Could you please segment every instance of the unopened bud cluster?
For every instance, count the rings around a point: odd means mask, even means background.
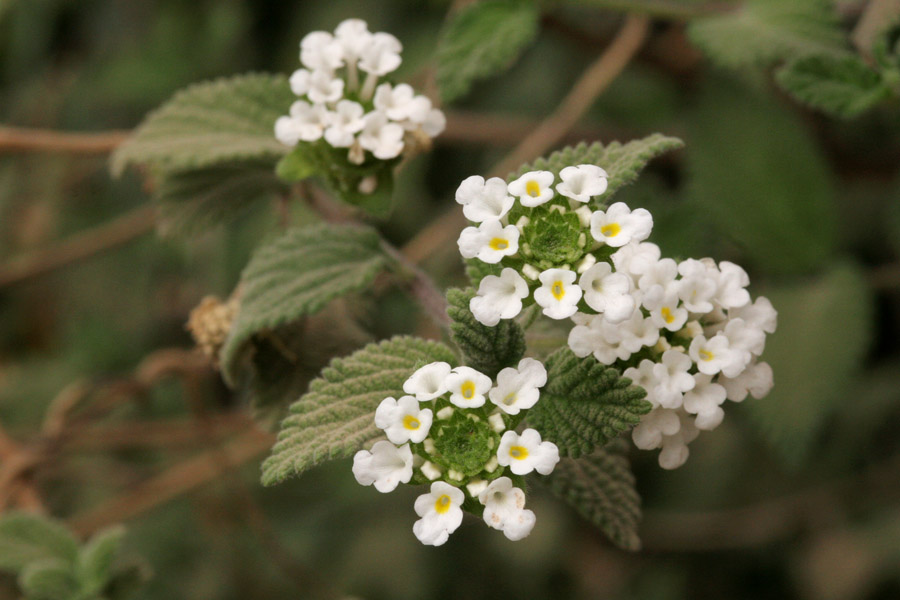
[[[408,84],[379,83],[379,79],[397,69],[401,63],[402,44],[393,35],[382,32],[370,33],[365,22],[359,19],[348,19],[339,24],[333,34],[322,31],[311,32],[301,42],[300,60],[304,67],[294,72],[290,79],[291,90],[300,98],[290,108],[290,114],[279,118],[275,125],[275,134],[278,140],[291,147],[301,143],[324,143],[333,148],[347,150],[347,161],[358,166],[367,161],[367,153],[379,160],[390,160],[399,156],[407,145],[437,136],[445,128],[445,117],[426,96],[416,94]]]
[[[539,389],[547,383],[547,372],[538,360],[523,358],[516,367],[500,370],[495,383],[487,376],[469,367],[452,367],[444,362],[430,363],[417,370],[403,385],[406,396],[385,398],[375,412],[375,424],[386,433],[387,441],[376,442],[369,451],[361,450],[354,457],[353,472],[360,485],[373,485],[380,492],[391,492],[400,483],[430,484],[430,491],[416,499],[415,510],[420,518],[413,526],[414,533],[423,544],[436,546],[444,543],[461,522],[464,509],[479,513],[490,527],[500,530],[511,540],[522,539],[530,533],[535,523],[535,513],[524,508],[526,494],[513,481],[533,471],[547,476],[559,460],[559,450],[553,442],[543,441],[535,429],[526,429],[520,434],[513,429],[526,411],[540,399]]]

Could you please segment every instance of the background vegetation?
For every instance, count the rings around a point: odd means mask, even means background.
[[[445,43],[435,70],[437,40],[450,35],[449,2],[408,0],[254,1],[0,0],[0,287],[0,510],[29,509],[62,518],[81,538],[118,522],[126,524],[123,554],[145,559],[140,571],[154,573],[137,598],[318,598],[347,594],[367,598],[732,598],[886,599],[900,596],[900,129],[898,105],[897,1],[680,0],[503,2],[499,20],[465,25],[463,33],[507,41],[472,73],[471,56]],[[184,328],[190,311],[205,295],[229,296],[254,247],[282,225],[312,219],[309,208],[270,199],[239,205],[225,224],[175,236],[164,204],[152,202],[153,182],[134,169],[112,179],[107,156],[150,111],[193,82],[252,71],[290,74],[297,66],[298,39],[353,15],[404,42],[404,62],[397,76],[447,98],[448,127],[432,151],[407,165],[397,179],[394,211],[378,228],[443,287],[465,282],[455,240],[462,222],[452,191],[469,174],[503,173],[564,143],[636,139],[658,132],[683,138],[685,148],[658,158],[618,199],[654,212],[654,239],[669,256],[712,256],[741,263],[751,273],[751,293],[767,295],[779,311],[779,328],[763,356],[774,367],[776,386],[769,398],[730,406],[723,426],[692,443],[689,463],[673,473],[660,470],[653,453],[630,452],[644,510],[639,554],[620,551],[545,490],[533,490],[538,523],[531,537],[514,544],[484,527],[464,527],[441,549],[423,548],[411,534],[413,490],[383,496],[354,482],[348,461],[334,462],[271,489],[259,486],[259,466],[273,440],[250,416],[246,390],[229,391]],[[335,305],[304,324],[299,383],[313,376],[328,359],[399,331],[434,337],[440,333],[406,293],[385,283],[378,292]],[[3,576],[0,597],[19,598],[15,576]],[[157,222],[168,236],[152,235]]]

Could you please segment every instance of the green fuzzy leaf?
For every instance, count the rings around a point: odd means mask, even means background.
[[[579,514],[601,530],[616,546],[629,551],[638,551],[642,547],[637,531],[641,516],[641,500],[635,488],[635,480],[627,457],[628,445],[624,440],[618,439],[589,455],[576,459],[563,457],[550,475],[543,481],[556,495],[570,504]]]
[[[656,133],[642,139],[629,142],[625,144],[615,141],[607,145],[597,142],[589,145],[583,142],[573,147],[567,147],[546,157],[540,158],[530,164],[523,165],[519,170],[509,175],[506,180],[511,181],[530,171],[537,170],[551,171],[558,180],[561,169],[581,164],[593,164],[602,167],[608,174],[608,186],[606,192],[590,204],[600,203],[607,206],[610,198],[622,187],[635,181],[641,170],[654,158],[666,152],[681,148],[684,144],[680,139]]]
[[[268,163],[245,162],[224,164],[200,169],[167,173],[159,183],[154,195],[160,207],[158,229],[162,235],[189,236],[206,231],[215,226],[236,220],[258,203],[271,201],[287,191],[287,186],[280,182]]]
[[[760,428],[769,443],[789,467],[797,468],[802,465],[813,449],[824,426],[841,404],[853,400],[852,386],[855,374],[862,364],[872,333],[872,303],[866,279],[856,266],[844,264],[834,268],[818,280],[779,290],[771,290],[767,295],[778,311],[778,330],[768,338],[763,359],[772,366],[776,383],[768,397],[759,400],[748,398],[745,402],[747,411]]]
[[[538,32],[539,12],[535,3],[528,0],[485,0],[465,7],[453,16],[442,36],[437,49],[437,81],[443,101],[450,102],[466,94],[475,81],[498,74],[507,69],[534,39]]]
[[[111,578],[113,564],[119,552],[125,533],[125,528],[121,526],[114,526],[97,533],[81,550],[78,560],[77,571],[82,590],[87,593],[100,593]]]
[[[380,236],[371,228],[345,225],[318,224],[312,226],[294,229],[256,251],[242,274],[240,309],[220,354],[223,376],[232,386],[237,379],[235,369],[237,360],[245,345],[252,337],[319,311],[330,301],[340,296],[365,289],[388,262],[380,247]]]
[[[795,115],[766,98],[757,97],[743,89],[721,88],[704,94],[688,130],[693,142],[686,156],[690,178],[687,189],[690,199],[717,230],[740,244],[748,262],[770,273],[786,274],[808,272],[817,268],[831,256],[837,244],[837,216],[832,175],[820,150]]]
[[[646,393],[644,389],[632,384],[631,380],[622,376],[614,369],[598,363],[593,357],[579,358],[567,348],[561,348],[546,359],[548,382],[541,392],[541,399],[527,414],[527,422],[541,433],[542,437],[553,442],[559,447],[561,455],[575,458],[592,452],[639,423],[641,415],[651,411],[651,404],[644,399]]]
[[[515,367],[526,351],[524,333],[519,325],[514,320],[501,320],[497,326],[491,327],[482,324],[475,319],[469,308],[469,303],[476,293],[471,288],[466,290],[452,289],[447,291],[448,313],[452,321],[450,327],[452,339],[462,352],[465,364],[494,379],[497,373],[505,367]]]
[[[893,70],[896,75],[900,68],[900,17],[896,16],[888,21],[887,25],[882,27],[872,44],[872,54],[878,66],[886,70]]]
[[[368,346],[347,357],[334,360],[310,386],[310,391],[291,406],[289,415],[284,421],[271,455],[262,466],[262,485],[273,485],[327,460],[349,456],[382,436],[383,432],[374,425],[374,412],[383,399],[389,396],[396,397],[403,395],[403,383],[420,366],[435,361],[456,362],[456,358],[451,350],[442,344],[410,337],[396,337],[390,340]]]
[[[62,525],[49,519],[35,515],[23,513],[9,513],[0,518],[0,569],[18,571],[30,563],[44,559],[57,559],[73,565],[78,555],[78,543],[69,531]]]
[[[147,117],[129,140],[117,149],[110,159],[113,174],[120,175],[128,166],[144,164],[161,171],[197,169],[228,163],[250,160],[266,161],[273,165],[290,150],[274,137],[274,124],[278,117],[286,114],[295,98],[284,75],[248,74],[194,85],[180,92]]]
[[[738,68],[756,65],[766,66],[778,61],[810,54],[825,54],[838,55],[847,53],[846,37],[841,29],[831,0],[748,0],[733,9],[717,15],[692,21],[687,28],[689,36],[713,61],[727,68]]]
[[[890,95],[890,90],[884,83],[879,73],[872,69],[856,56],[837,57],[826,55],[813,55],[791,61],[777,72],[776,79],[783,89],[802,102],[831,115],[846,118],[852,118],[868,110]]]
[[[19,577],[19,585],[26,596],[28,600],[74,600],[79,597],[80,588],[71,563],[65,560],[54,558],[47,558],[29,563],[22,571]]]

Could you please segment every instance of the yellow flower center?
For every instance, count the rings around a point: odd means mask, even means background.
[[[701,350],[698,352],[700,359],[707,362],[712,360],[715,358],[714,354],[706,350]]]
[[[509,246],[509,241],[503,238],[495,237],[489,243],[490,248],[496,251],[502,250],[506,250]]]
[[[565,295],[565,291],[563,282],[558,280],[551,285],[551,292],[554,297],[559,301],[561,301]]]
[[[668,324],[672,323],[674,320],[674,316],[671,311],[669,307],[665,306],[661,310],[661,314],[665,322]]]
[[[606,237],[614,237],[621,232],[621,226],[617,223],[611,223],[603,226],[600,230],[602,235]]]
[[[411,415],[406,415],[403,419],[403,425],[405,429],[412,430],[417,430],[421,425],[420,421],[415,417]]]
[[[517,398],[516,393],[517,392],[513,392],[504,397],[503,402],[505,405],[509,406],[515,403]]]
[[[469,400],[473,398],[475,394],[475,383],[471,381],[467,381],[462,384],[461,389],[461,394],[465,399]]]
[[[435,510],[438,514],[443,514],[447,512],[450,508],[452,503],[450,498],[448,495],[444,494],[437,499],[434,506]]]
[[[519,460],[523,460],[527,458],[529,453],[526,447],[520,446],[511,446],[509,450],[509,457]]]
[[[536,197],[540,195],[541,191],[538,182],[533,180],[529,180],[526,184],[526,193],[532,197]]]

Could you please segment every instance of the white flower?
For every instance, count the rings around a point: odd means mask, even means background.
[[[554,180],[553,172],[545,171],[532,171],[523,175],[509,184],[508,187],[509,194],[518,197],[522,205],[528,207],[534,207],[543,204],[553,198],[554,194],[551,186]]]
[[[515,199],[507,194],[507,184],[500,178],[491,178],[485,181],[483,177],[477,175],[466,178],[457,189],[455,196],[456,202],[462,205],[464,214],[467,219],[474,222],[480,222],[491,219],[499,219],[506,215],[514,203]]]
[[[677,292],[686,309],[695,313],[708,313],[714,309],[712,301],[718,290],[718,271],[703,268],[693,269],[688,266],[692,262],[699,263],[699,261],[694,261],[690,259],[679,264],[678,270],[682,275],[682,279],[677,282]]]
[[[660,339],[659,329],[652,318],[644,318],[641,309],[636,309],[629,318],[618,325],[618,334],[620,338],[619,347],[619,358],[625,360],[632,354],[639,351],[642,347],[655,345]],[[614,327],[611,323],[603,326],[611,329]]]
[[[309,90],[311,85],[310,80],[312,73],[306,69],[298,69],[290,76],[289,83],[292,91],[296,96],[305,96]]]
[[[485,507],[483,514],[483,518],[486,524],[495,529],[502,530],[507,538],[513,541],[517,541],[529,535],[535,523],[535,516],[533,512],[524,508],[525,502],[524,492],[519,488],[513,487],[510,477],[503,476],[493,481],[479,495],[479,500]]]
[[[404,145],[403,139],[404,131],[400,125],[390,122],[385,114],[377,111],[373,111],[365,115],[365,125],[359,137],[359,143],[365,149],[371,151],[376,158],[383,160],[387,160],[397,157],[403,149]]]
[[[364,20],[358,19],[346,19],[339,24],[335,30],[335,38],[342,47],[346,64],[355,63],[368,45],[372,42],[372,35],[368,30],[367,24]]]
[[[639,449],[650,450],[660,447],[664,437],[676,435],[680,429],[681,423],[677,411],[659,407],[643,416],[640,423],[632,430],[632,440]]]
[[[522,300],[530,294],[527,282],[513,268],[503,268],[500,276],[488,275],[481,280],[476,296],[471,299],[469,307],[475,318],[481,323],[488,326],[494,326],[498,324],[500,319],[512,319],[522,311]]]
[[[611,258],[617,272],[624,272],[636,277],[642,275],[660,260],[661,252],[658,246],[650,242],[632,242],[623,246],[618,250],[612,254]]]
[[[679,299],[676,294],[672,293],[662,298],[658,303],[647,301],[646,304],[651,304],[650,317],[658,328],[665,328],[673,332],[681,329],[687,321],[688,317],[688,311],[684,308],[679,306]]]
[[[601,315],[585,315],[581,313],[577,313],[571,317],[576,324],[570,332],[568,338],[568,344],[575,356],[584,357],[592,354],[602,364],[610,365],[620,358],[620,349],[621,335],[615,326],[611,326]]]
[[[741,318],[750,325],[770,334],[775,332],[777,325],[777,313],[769,300],[765,297],[760,296],[755,300],[753,304],[747,304],[741,307],[733,308],[728,311],[729,318]]]
[[[508,367],[501,370],[497,375],[497,385],[490,390],[489,395],[491,401],[507,414],[516,415],[522,410],[531,408],[538,401],[540,394],[538,389],[547,383],[547,374],[544,366],[541,362],[531,358],[523,358],[518,364],[517,368]]]
[[[344,82],[343,79],[333,77],[330,72],[321,71],[317,71],[312,74],[309,81],[310,85],[307,95],[312,102],[317,104],[337,102],[343,95]]]
[[[506,431],[501,438],[497,453],[498,462],[502,466],[509,466],[513,474],[524,475],[536,470],[540,474],[549,475],[559,460],[559,451],[557,446],[551,442],[547,441],[542,442],[540,434],[534,429],[527,429],[520,435],[513,431]]]
[[[360,53],[359,68],[368,73],[379,76],[385,75],[395,70],[401,63],[400,53],[402,49],[402,45],[397,38],[387,33],[380,32],[373,34],[371,41]]]
[[[301,42],[300,60],[307,68],[313,71],[322,71],[329,74],[343,64],[343,50],[340,44],[328,32],[316,31],[305,36]]]
[[[695,385],[693,389],[685,393],[683,403],[685,411],[696,416],[695,425],[699,430],[714,430],[721,422],[724,416],[724,412],[720,405],[726,400],[726,389],[717,383],[712,383],[711,376],[698,373],[694,375]]]
[[[696,438],[699,432],[695,425],[687,414],[680,410],[678,414],[680,422],[680,429],[676,434],[669,436],[664,436],[661,445],[662,450],[659,455],[658,461],[661,467],[668,470],[676,469],[685,463],[689,455],[688,444]]]
[[[444,131],[446,124],[446,118],[444,114],[440,109],[432,108],[427,113],[421,124],[421,127],[424,133],[430,137],[435,137]]]
[[[696,438],[699,432],[693,423],[691,417],[682,410],[674,410],[662,408],[656,408],[642,418],[641,423],[632,430],[632,438],[636,446],[641,449],[650,450],[657,448],[662,448],[658,460],[661,467],[665,469],[674,469],[679,467],[687,460],[689,453],[687,445]]]
[[[499,263],[504,256],[510,256],[518,253],[519,230],[513,225],[502,226],[501,222],[496,219],[482,221],[477,227],[470,226],[463,229],[458,239],[458,244],[461,255],[466,258],[477,258],[485,263],[494,264]]]
[[[298,141],[315,141],[321,138],[328,116],[327,110],[321,106],[314,106],[303,100],[298,100],[290,106],[290,116],[280,117],[275,123],[275,134],[277,139],[287,145],[296,145]]]
[[[348,100],[340,100],[337,104],[334,112],[330,114],[329,126],[325,131],[324,136],[327,142],[334,147],[350,147],[355,139],[355,134],[361,130],[365,124],[363,117],[364,109],[359,103]]]
[[[750,301],[749,292],[745,289],[749,284],[749,277],[744,269],[733,263],[727,261],[723,261],[719,263],[720,274],[718,280],[718,290],[716,296],[718,303],[724,308],[735,308],[747,305]]]
[[[632,211],[623,202],[616,202],[605,211],[597,211],[592,214],[591,221],[591,233],[593,238],[598,241],[603,242],[612,247],[620,247],[632,241],[643,241],[648,237],[652,229],[653,223],[651,214],[645,209],[639,208]]]
[[[446,382],[445,381],[447,376],[451,371],[451,366],[445,362],[432,362],[418,369],[404,382],[403,389],[405,393],[415,396],[418,401],[428,401],[438,397],[447,392]]]
[[[385,398],[376,409],[375,418],[375,425],[384,430],[389,440],[395,444],[402,444],[407,442],[420,443],[427,437],[433,418],[431,409],[419,409],[419,401],[411,396],[404,396],[397,400],[392,397]]]
[[[664,408],[674,409],[682,405],[683,393],[695,388],[695,380],[688,372],[692,365],[692,361],[683,351],[671,349],[664,352],[660,362],[653,366],[653,373],[656,384],[652,391],[655,401]]]
[[[595,165],[585,164],[566,167],[560,171],[561,183],[556,186],[556,191],[562,195],[579,202],[586,203],[593,197],[603,194],[607,188],[607,180],[608,176],[605,170]]]
[[[407,84],[402,84],[392,87],[390,83],[383,83],[377,87],[375,93],[373,101],[376,109],[383,112],[391,119],[395,121],[402,121],[409,118],[411,110],[413,109],[412,102],[415,95],[413,88]],[[426,110],[430,109],[430,101]]]
[[[704,374],[711,375],[721,372],[727,377],[735,377],[743,370],[746,364],[744,353],[736,349],[731,348],[729,340],[726,336],[720,333],[707,340],[705,336],[698,336],[693,339],[689,348],[689,354],[697,365],[699,371]]]
[[[610,323],[618,323],[630,317],[634,311],[635,305],[634,297],[630,293],[632,280],[625,274],[612,272],[612,268],[607,262],[598,262],[584,272],[578,282],[584,293],[585,302],[593,309],[602,314]]]
[[[676,278],[678,274],[678,266],[676,262],[668,257],[657,261],[649,262],[644,266],[643,271],[638,279],[638,288],[644,292],[644,306],[650,308],[649,304],[659,300],[667,295],[677,293]]]
[[[573,271],[565,269],[549,269],[542,272],[539,277],[543,285],[534,291],[534,299],[543,309],[542,313],[553,319],[564,319],[569,317],[577,311],[577,305],[582,296],[582,289],[573,283],[578,275]]]
[[[767,395],[773,386],[773,371],[768,363],[761,362],[748,365],[740,374],[733,378],[719,376],[716,381],[725,388],[728,399],[737,402],[741,402],[747,397],[748,393],[758,400]]]
[[[387,493],[394,490],[399,483],[408,483],[412,477],[413,469],[413,456],[408,443],[399,448],[390,442],[382,440],[375,443],[370,451],[360,450],[354,455],[352,471],[358,483],[365,486],[372,485],[381,493]]]
[[[757,356],[761,355],[765,347],[765,332],[761,329],[749,324],[741,318],[736,318],[728,320],[722,333],[729,339],[729,343],[732,348]],[[750,357],[746,355],[745,362],[749,362]]]
[[[416,536],[423,544],[437,546],[444,544],[449,539],[449,534],[456,530],[462,522],[463,514],[461,507],[464,500],[464,494],[461,490],[442,481],[437,481],[431,484],[430,492],[419,496],[416,500],[414,507],[416,512],[421,518],[414,523],[413,531]]]
[[[484,405],[486,400],[485,395],[490,390],[492,383],[490,378],[470,367],[461,366],[453,369],[446,379],[446,385],[451,395],[449,399],[453,405],[463,408],[476,408]]]

